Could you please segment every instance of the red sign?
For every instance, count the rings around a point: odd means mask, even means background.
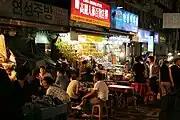
[[[106,4],[96,0],[71,0],[71,20],[80,21],[78,22],[83,22],[91,24],[93,24],[106,27],[110,27],[110,6]]]

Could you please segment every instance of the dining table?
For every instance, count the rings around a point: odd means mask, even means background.
[[[129,81],[117,81],[118,86],[119,85],[130,86],[131,82]]]
[[[114,109],[119,108],[121,108],[126,105],[127,108],[128,106],[128,101],[127,97],[129,97],[129,96],[133,98],[134,96],[133,97],[135,90],[134,92],[134,87],[121,85],[110,85],[108,86],[110,93],[114,94],[113,95],[113,106],[115,106]]]

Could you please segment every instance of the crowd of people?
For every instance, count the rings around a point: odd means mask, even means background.
[[[67,66],[63,66],[56,68],[56,75],[53,75],[50,71],[49,73],[44,65],[39,68],[31,71],[26,67],[22,65],[15,68],[11,65],[6,64],[2,64],[0,71],[1,80],[0,87],[0,92],[1,97],[0,102],[0,112],[2,116],[8,119],[22,120],[24,116],[23,114],[22,107],[28,103],[32,103],[32,96],[53,96],[62,103],[79,102],[79,105],[74,107],[74,109],[82,109],[88,113],[91,109],[92,105],[102,102],[108,101],[108,92],[109,94],[108,86],[104,80],[111,77],[104,77],[100,70],[103,70],[103,66],[99,65],[94,69],[88,65],[88,61],[82,61],[82,67],[79,72],[79,70],[70,70]],[[153,56],[149,56],[146,60],[139,56],[135,58],[135,62],[132,68],[127,60],[124,66],[124,72],[130,72],[134,74],[134,83],[146,84],[149,80],[149,85],[156,99],[159,92],[161,92],[161,95],[164,96],[172,91],[180,88],[180,80],[179,82],[180,74],[180,58],[175,59],[171,64],[168,61],[164,60],[162,65],[158,63]],[[86,87],[86,93],[81,85],[84,81],[87,82],[92,82],[94,85],[90,87]],[[110,70],[107,70],[107,75],[109,75]]]
[[[83,64],[82,71],[80,72],[82,81],[85,80],[90,81],[94,80],[95,85],[91,92],[91,89],[89,93],[89,94],[82,96],[82,91],[80,90],[79,71],[71,70],[69,68],[59,67],[56,70],[57,75],[53,76],[52,73],[48,72],[47,71],[46,67],[42,66],[36,70],[32,70],[32,72],[26,67],[22,65],[23,66],[17,66],[16,69],[11,67],[13,67],[13,66],[6,64],[2,65],[0,69],[0,75],[2,80],[0,82],[1,95],[0,104],[0,112],[4,118],[9,119],[19,120],[23,120],[24,116],[22,108],[28,104],[32,102],[32,96],[52,96],[54,97],[63,104],[63,103],[67,103],[69,105],[71,101],[79,102],[81,104],[77,107],[81,107],[86,103],[88,102],[85,101],[90,101],[90,103],[94,104],[100,101],[100,100],[107,101],[108,99],[108,88],[105,82],[101,81],[102,79],[102,74],[100,73],[96,73],[93,78],[93,76],[91,72],[87,66],[87,61],[84,61]]]
[[[180,58],[176,58],[172,61],[170,62],[166,60],[160,61],[162,60],[156,60],[154,56],[149,56],[148,58],[144,59],[140,56],[139,56],[135,58],[135,62],[133,66],[131,68],[128,61],[127,60],[124,66],[124,71],[132,71],[134,76],[134,82],[139,83],[146,84],[148,81],[149,85],[149,86],[152,92],[154,93],[155,97],[157,97],[158,93],[161,93],[161,96],[164,96],[169,93],[180,88],[180,81],[179,83],[180,75]]]

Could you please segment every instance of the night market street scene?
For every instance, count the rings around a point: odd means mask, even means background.
[[[0,0],[0,120],[180,120],[180,29],[180,0]]]

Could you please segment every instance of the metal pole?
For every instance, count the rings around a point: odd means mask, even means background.
[[[176,33],[175,38],[176,36],[175,49],[175,53],[179,52],[178,51],[178,44],[179,36],[178,29],[176,29]]]
[[[177,27],[176,32],[176,36],[175,34],[176,38],[175,41],[176,39],[175,46],[175,53],[179,52],[178,51],[178,45],[179,35],[179,31]],[[177,13],[179,13],[179,2],[178,0],[177,9]]]

